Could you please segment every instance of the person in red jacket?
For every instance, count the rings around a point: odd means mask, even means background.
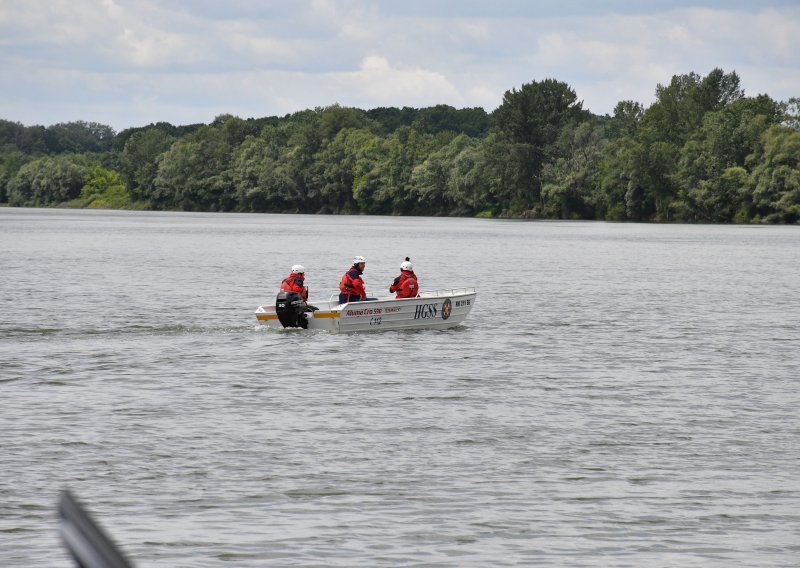
[[[396,292],[396,298],[412,298],[418,296],[419,290],[417,277],[413,271],[413,267],[409,257],[406,257],[404,262],[400,266],[401,270],[401,274],[395,278],[389,289],[390,292]]]
[[[365,258],[362,256],[356,256],[353,260],[353,264],[349,270],[343,275],[340,284],[339,304],[350,302],[366,300],[367,296],[364,286],[364,282],[361,276],[365,268]]]
[[[303,266],[299,264],[292,266],[290,275],[282,281],[281,288],[282,291],[299,292],[304,301],[308,301],[308,287],[304,285],[304,276],[305,270]]]

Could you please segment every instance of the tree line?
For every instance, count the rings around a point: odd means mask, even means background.
[[[531,82],[506,92],[501,105],[490,114],[480,108],[455,109],[449,106],[360,109],[334,105],[277,117],[243,119],[229,115],[218,116],[209,124],[178,126],[163,122],[116,132],[108,126],[87,122],[62,123],[43,128],[0,119],[0,202],[15,206],[57,206],[199,211],[280,212],[351,214],[432,215],[673,222],[800,223],[800,100],[776,101],[765,95],[746,97],[737,74],[715,69],[704,77],[694,73],[673,76],[670,84],[656,86],[655,102],[646,108],[634,101],[619,101],[611,116],[589,113],[568,84],[552,79]]]

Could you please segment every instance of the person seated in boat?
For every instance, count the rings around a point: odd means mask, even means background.
[[[364,286],[362,275],[365,268],[365,258],[362,256],[357,256],[353,258],[353,263],[349,270],[342,276],[340,283],[339,303],[343,304],[348,302],[361,301],[368,299]]]
[[[304,301],[308,301],[308,287],[304,285],[305,271],[304,267],[298,264],[293,266],[292,266],[290,275],[281,282],[281,291],[294,292],[299,293]]]
[[[419,293],[418,280],[413,270],[413,266],[409,257],[406,257],[404,262],[400,265],[401,274],[395,278],[389,289],[390,292],[396,292],[396,298],[410,298],[417,297]]]

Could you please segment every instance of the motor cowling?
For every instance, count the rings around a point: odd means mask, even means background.
[[[282,291],[278,293],[276,300],[276,314],[283,327],[299,327],[305,329],[308,327],[308,321],[305,313],[308,307],[306,303],[298,292]]]

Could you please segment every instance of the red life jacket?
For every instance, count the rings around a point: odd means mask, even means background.
[[[302,274],[292,272],[289,276],[282,281],[281,290],[300,293],[304,300],[307,300],[308,293],[307,288],[303,285],[304,279],[304,275]],[[298,284],[297,280],[301,282]]]
[[[350,296],[357,296],[361,299],[367,298],[363,280],[361,277],[361,272],[355,265],[342,276],[340,283],[340,290],[341,294],[346,294]]]
[[[417,278],[413,271],[402,270],[401,274],[389,288],[389,292],[396,292],[396,298],[410,298],[418,296],[419,291]]]

